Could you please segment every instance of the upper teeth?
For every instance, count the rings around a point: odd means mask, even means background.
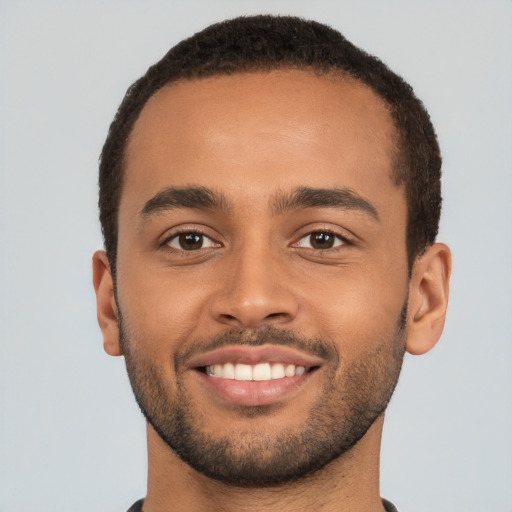
[[[292,364],[287,365],[279,363],[261,363],[253,365],[249,365],[240,363],[235,364],[229,363],[206,366],[206,373],[211,376],[244,381],[264,381],[305,374],[306,368],[302,366],[296,366]]]

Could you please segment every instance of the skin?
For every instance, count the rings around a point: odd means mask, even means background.
[[[436,243],[416,260],[409,279],[405,239],[406,207],[404,192],[391,181],[395,131],[385,105],[370,89],[352,80],[335,77],[319,77],[304,71],[293,70],[209,78],[169,85],[154,95],[143,109],[129,140],[120,209],[117,272],[117,304],[108,260],[102,250],[93,255],[94,283],[105,350],[111,355],[123,355],[117,320],[120,308],[130,332],[134,350],[152,363],[169,387],[169,394],[177,392],[176,358],[183,348],[231,329],[254,330],[268,326],[293,331],[306,337],[330,340],[340,364],[329,361],[294,393],[287,394],[271,412],[250,416],[227,404],[201,382],[194,371],[184,371],[178,374],[197,413],[198,426],[210,435],[236,438],[237,434],[274,436],[286,430],[299,430],[307,421],[314,406],[323,400],[327,378],[341,397],[346,387],[344,373],[366,354],[395,349],[390,344],[403,343],[403,349],[418,355],[432,349],[442,332],[446,310],[451,262],[449,248]],[[145,511],[256,510],[383,511],[379,496],[379,455],[383,418],[381,414],[354,448],[309,477],[277,488],[240,489],[203,476],[182,461],[149,425],[148,430],[149,474]],[[374,208],[374,214],[362,207],[323,207],[275,208],[276,197],[289,196],[300,187],[349,190]],[[206,187],[222,195],[229,208],[168,208],[142,213],[150,200],[169,187],[192,186]],[[178,228],[206,234],[206,247],[193,251],[183,251],[175,239],[165,244]],[[308,247],[310,233],[327,231],[337,236],[335,247],[323,251]],[[407,298],[406,339],[395,339],[397,322]]]

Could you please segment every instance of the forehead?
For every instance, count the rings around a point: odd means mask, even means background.
[[[319,76],[307,71],[287,70],[267,72],[234,74],[174,83],[163,88],[150,98],[141,113],[130,136],[126,150],[124,185],[121,203],[143,202],[163,187],[197,184],[249,199],[251,192],[261,192],[305,186],[355,188],[364,195],[378,194],[394,187],[391,178],[395,133],[391,117],[385,104],[370,88],[350,78],[327,75]]]

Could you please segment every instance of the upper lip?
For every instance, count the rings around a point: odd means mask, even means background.
[[[290,347],[277,345],[266,344],[259,346],[235,345],[228,346],[202,353],[192,357],[188,362],[189,368],[199,368],[216,364],[235,363],[248,364],[253,365],[264,362],[275,363],[292,364],[296,366],[303,366],[308,368],[320,366],[325,362],[324,359],[318,356],[306,353],[304,351]]]

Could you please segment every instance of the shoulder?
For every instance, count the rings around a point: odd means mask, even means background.
[[[382,502],[386,512],[399,512],[397,508],[390,502],[387,500],[383,498],[382,497]]]
[[[127,512],[142,512],[143,499],[140,499],[129,508]]]

